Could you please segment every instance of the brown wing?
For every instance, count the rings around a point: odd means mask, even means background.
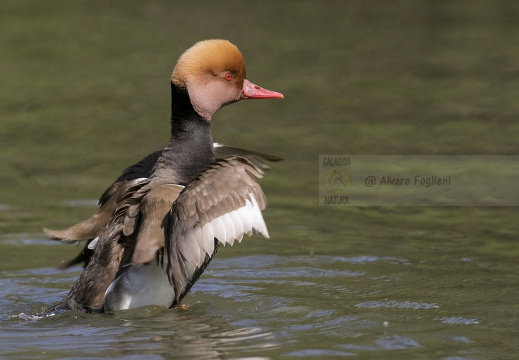
[[[266,208],[266,198],[255,178],[262,177],[262,171],[247,159],[235,156],[217,159],[196,178],[190,182],[180,194],[167,217],[165,223],[166,236],[167,274],[171,283],[174,287],[176,299],[172,306],[178,304],[209,263],[213,256],[219,242],[232,244],[236,240],[240,241],[244,234],[251,234],[253,229],[268,237],[268,233],[260,210]]]

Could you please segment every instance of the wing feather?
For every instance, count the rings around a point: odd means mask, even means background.
[[[225,225],[220,216],[212,221],[215,238],[217,239],[225,245],[226,241],[226,234]]]
[[[238,209],[233,211],[229,212],[228,215],[235,229],[235,239],[239,242],[241,242],[244,233],[242,221],[240,217],[237,213]]]
[[[234,226],[228,214],[228,213],[221,216],[220,219],[222,219],[222,221],[226,230],[226,236],[224,240],[221,241],[231,245],[232,246],[234,242],[236,235],[234,230]]]

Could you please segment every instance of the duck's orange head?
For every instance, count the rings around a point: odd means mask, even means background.
[[[223,106],[242,99],[283,98],[282,94],[262,88],[246,80],[246,72],[244,59],[238,48],[228,41],[219,39],[200,41],[190,48],[181,55],[172,73],[171,82],[177,86],[186,89],[195,110],[204,118],[209,119],[219,109]]]

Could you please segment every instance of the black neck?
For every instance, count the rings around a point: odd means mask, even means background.
[[[185,185],[211,163],[214,157],[213,148],[213,141],[211,135],[211,122],[201,117],[194,109],[191,103],[186,89],[181,88],[171,83],[172,96],[171,117],[171,137],[170,142],[161,155],[156,164],[153,173],[153,177],[167,177],[181,185]]]

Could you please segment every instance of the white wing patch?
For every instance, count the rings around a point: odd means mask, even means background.
[[[249,199],[246,199],[246,205],[238,209],[223,215],[204,225],[202,229],[204,233],[212,231],[213,235],[224,245],[228,244],[233,245],[235,240],[241,241],[244,234],[251,235],[254,229],[268,239],[269,237],[268,231],[259,207],[254,195],[250,192]]]
[[[205,260],[205,254],[212,255],[214,251],[214,238],[218,239],[224,246],[228,244],[232,245],[236,239],[240,243],[244,234],[251,235],[254,230],[262,234],[265,238],[269,238],[268,231],[258,204],[253,194],[250,193],[245,206],[216,218],[202,227],[198,225],[188,231],[185,235],[186,243],[178,247],[184,259],[190,264],[186,264],[189,270],[194,270],[195,267],[202,265]]]

